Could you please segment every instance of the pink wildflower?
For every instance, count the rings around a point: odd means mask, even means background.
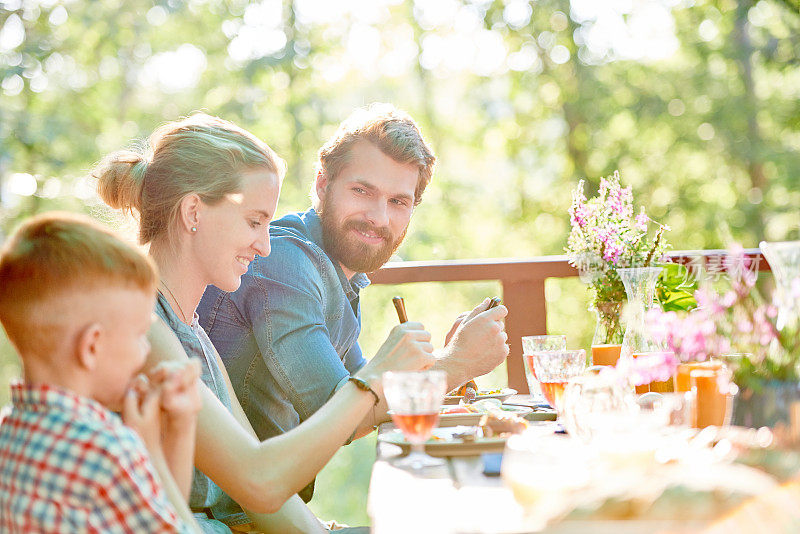
[[[606,245],[603,256],[604,259],[612,263],[616,263],[620,256],[624,252],[623,248],[617,240],[606,240]]]
[[[734,305],[737,299],[737,293],[734,291],[728,291],[723,297],[720,303],[724,308],[729,308]]]
[[[571,210],[571,221],[573,226],[577,225],[577,226],[582,228],[586,226],[588,221],[589,213],[589,209],[584,205],[576,205]]]
[[[645,212],[644,207],[642,207],[640,213],[635,217],[636,224],[635,228],[640,231],[646,231],[647,229],[649,219]]]

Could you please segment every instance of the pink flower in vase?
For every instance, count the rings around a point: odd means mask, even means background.
[[[733,290],[729,290],[731,291],[727,291],[720,301],[720,305],[725,308],[730,308],[736,303],[738,296],[737,292]]]
[[[673,352],[668,351],[663,351],[644,354],[632,359],[628,358],[620,359],[616,367],[619,372],[629,377],[630,381],[635,385],[639,385],[648,384],[655,381],[665,381],[674,375],[679,363]]]
[[[646,232],[649,220],[645,212],[644,207],[642,207],[640,213],[636,216],[635,221],[635,229]]]

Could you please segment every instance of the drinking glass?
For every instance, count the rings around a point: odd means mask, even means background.
[[[626,378],[614,367],[598,366],[590,369],[580,376],[570,381],[564,391],[562,423],[570,435],[588,443],[605,433],[616,433],[621,428],[628,426],[638,410],[632,390],[628,387]]]
[[[725,367],[717,369],[700,368],[691,370],[690,375],[690,382],[695,401],[694,405],[693,426],[700,429],[710,426],[728,426],[732,415],[733,399],[738,392],[738,388],[731,380],[732,373]]]
[[[565,386],[570,379],[583,373],[586,366],[586,352],[582,349],[576,350],[542,351],[533,353],[533,362],[535,371],[543,392],[550,405],[558,412],[560,419],[563,407],[563,398]]]
[[[533,355],[535,352],[552,351],[561,351],[566,350],[566,335],[538,335],[534,336],[522,336],[523,356],[525,373],[530,395],[536,400],[542,400],[543,394],[539,382],[536,377],[535,370],[533,364]]]
[[[431,457],[424,452],[424,444],[430,436],[439,418],[439,413],[447,387],[445,371],[427,371],[403,372],[386,372],[383,376],[384,392],[393,422],[403,433],[406,439],[411,445],[411,452],[407,457],[398,461],[395,465],[416,470],[431,466],[444,464],[443,460]]]

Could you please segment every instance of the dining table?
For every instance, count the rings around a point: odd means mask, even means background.
[[[515,499],[512,491],[504,482],[496,465],[490,465],[498,460],[497,449],[488,453],[481,450],[468,450],[465,454],[454,448],[452,454],[444,453],[442,465],[415,471],[393,465],[404,453],[397,444],[385,440],[386,436],[398,433],[393,423],[384,423],[379,427],[376,459],[372,471],[368,497],[368,512],[371,518],[373,534],[403,533],[442,533],[465,534],[480,533],[517,534],[529,532],[544,532],[548,534],[618,534],[723,532],[727,534],[750,531],[728,527],[715,529],[715,524],[724,524],[724,513],[718,517],[662,517],[658,519],[643,519],[594,517],[590,514],[582,514],[576,517],[570,515],[545,523],[529,514]],[[505,402],[520,405],[531,404],[530,396],[516,395]],[[555,430],[559,428],[554,422],[536,422],[531,424]],[[796,482],[791,490],[793,498],[800,494]],[[740,526],[744,523],[735,519],[727,521]]]

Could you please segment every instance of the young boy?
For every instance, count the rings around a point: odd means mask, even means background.
[[[0,320],[22,361],[24,382],[11,385],[13,408],[0,422],[0,533],[127,532],[195,532],[197,527],[186,504],[193,459],[185,450],[193,450],[196,414],[200,406],[197,384],[198,365],[156,369],[146,378],[133,379],[142,368],[150,348],[146,336],[152,321],[157,278],[153,265],[144,255],[86,217],[53,213],[31,218],[10,237],[0,252]],[[181,480],[176,482],[166,465],[168,459]],[[111,411],[122,413],[122,420]]]

